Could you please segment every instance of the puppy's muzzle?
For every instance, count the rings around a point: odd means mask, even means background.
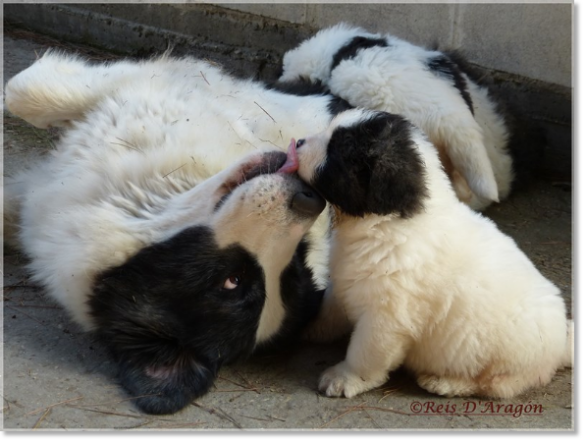
[[[315,190],[308,186],[305,182],[301,181],[300,184],[302,188],[292,196],[291,209],[302,215],[309,217],[315,217],[325,209],[326,202]],[[286,156],[286,160],[281,166],[278,171],[279,173],[290,174],[296,173],[299,167],[298,156],[296,150],[302,140],[297,143],[294,139],[291,139]]]

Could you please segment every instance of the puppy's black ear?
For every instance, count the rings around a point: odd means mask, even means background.
[[[425,181],[425,167],[421,156],[411,136],[411,124],[400,116],[382,113],[374,118],[386,121],[380,132],[370,139],[369,145],[366,150],[371,170],[370,184],[368,188],[366,202],[367,212],[383,215],[396,213],[405,218],[413,215],[422,210],[427,192]]]

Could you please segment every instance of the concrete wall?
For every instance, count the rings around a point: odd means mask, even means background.
[[[484,67],[520,75],[530,78],[568,87],[572,86],[572,3],[558,3],[470,4],[452,3],[446,4],[424,3],[311,4],[246,4],[228,3],[221,6],[297,24],[314,30],[343,21],[362,26],[375,32],[387,32],[416,43],[430,46],[438,43],[440,48],[461,48],[470,60]]]

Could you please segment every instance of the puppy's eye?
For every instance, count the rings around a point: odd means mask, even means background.
[[[296,146],[297,149],[301,147],[301,146],[305,144],[305,139],[301,139],[297,141]]]
[[[228,290],[232,290],[238,287],[241,282],[241,276],[239,275],[231,275],[224,283],[223,288]]]

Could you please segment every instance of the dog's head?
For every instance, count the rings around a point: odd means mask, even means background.
[[[325,201],[295,175],[279,171],[287,157],[281,151],[252,155],[235,166],[209,179],[178,198],[159,227],[167,233],[160,241],[145,247],[123,264],[99,274],[89,301],[97,332],[111,350],[119,365],[121,382],[144,412],[159,414],[176,412],[211,387],[221,364],[249,354],[256,344],[265,342],[277,333],[284,320],[286,306],[280,294],[283,274],[293,278],[291,266],[301,239],[325,206]]]
[[[340,114],[334,119],[326,131],[300,140],[296,143],[296,154],[298,158],[298,174],[321,193],[323,197],[345,214],[360,217],[370,214],[386,215],[396,214],[402,217],[410,217],[421,210],[427,193],[425,181],[425,167],[420,153],[411,135],[412,125],[402,117],[384,112],[379,112],[354,109]]]

